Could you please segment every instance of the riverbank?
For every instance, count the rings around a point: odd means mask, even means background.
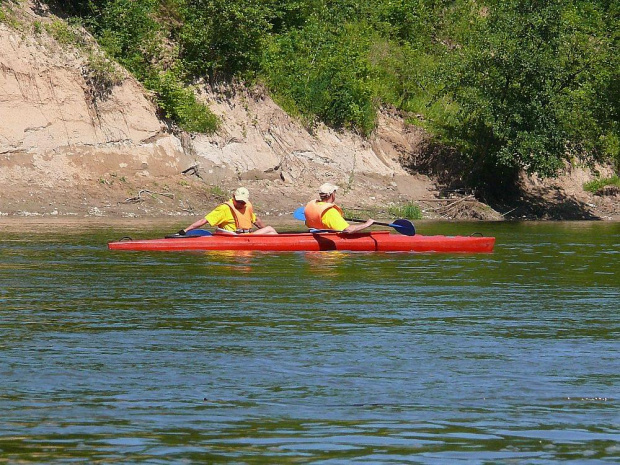
[[[583,190],[584,182],[614,174],[610,167],[599,167],[595,170],[569,165],[557,179],[522,178],[520,197],[500,204],[459,185],[459,170],[449,166],[459,161],[457,153],[449,162],[429,160],[429,135],[419,127],[407,123],[407,116],[387,107],[380,110],[375,131],[368,137],[318,124],[309,126],[287,114],[262,88],[196,86],[196,94],[222,122],[216,134],[189,134],[162,120],[147,91],[129,73],[108,62],[119,77],[104,94],[98,93],[90,76],[97,47],[85,30],[82,46],[64,42],[52,30],[63,23],[35,2],[25,1],[15,11],[14,26],[0,23],[0,180],[0,223],[7,218],[76,219],[177,219],[179,224],[188,224],[224,200],[241,184],[249,189],[256,212],[270,224],[290,213],[316,196],[318,186],[327,181],[340,185],[337,201],[351,214],[379,219],[391,219],[400,208],[412,204],[419,206],[425,220],[620,220],[620,196],[616,191],[597,196]]]
[[[91,221],[161,221],[168,223],[189,224],[192,220],[205,214],[217,204],[228,199],[233,190],[240,185],[248,187],[257,213],[271,225],[291,216],[292,212],[315,196],[319,180],[309,176],[293,183],[275,179],[249,179],[257,175],[252,173],[232,174],[221,168],[200,168],[193,174],[178,172],[159,173],[162,163],[150,158],[149,167],[155,174],[150,174],[146,168],[133,174],[114,171],[114,167],[97,164],[100,174],[89,172],[88,165],[84,165],[83,172],[77,177],[81,181],[70,183],[58,182],[51,186],[45,186],[31,178],[32,171],[21,179],[14,177],[0,195],[0,223],[17,222],[21,220],[82,222],[87,224]],[[341,184],[337,200],[350,214],[378,219],[390,219],[399,208],[409,204],[419,205],[424,220],[589,220],[620,221],[620,201],[618,195],[595,195],[583,190],[574,178],[586,176],[581,172],[574,172],[552,180],[528,180],[522,196],[513,203],[492,206],[478,201],[471,193],[445,191],[427,175],[374,176],[367,174],[360,175],[350,184]]]

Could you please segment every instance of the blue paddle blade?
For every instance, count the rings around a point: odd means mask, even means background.
[[[177,233],[170,235],[166,235],[165,238],[170,239],[184,238],[197,237],[211,236],[214,235],[210,232],[206,230],[200,229],[197,229],[193,230],[187,231],[185,235],[181,235]]]
[[[187,237],[206,236],[211,236],[213,235],[210,231],[201,229],[194,229],[196,230],[191,230],[185,233]]]
[[[293,213],[294,218],[301,221],[305,221],[305,215],[304,210],[305,212],[305,207],[302,206],[302,207],[297,208]]]
[[[396,231],[404,235],[410,236],[414,236],[416,233],[415,227],[411,221],[404,219],[398,219],[388,225],[394,227]]]

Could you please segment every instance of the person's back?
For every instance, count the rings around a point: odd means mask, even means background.
[[[363,224],[352,226],[344,219],[342,210],[339,206],[335,204],[335,198],[338,187],[330,183],[324,183],[319,189],[319,200],[314,199],[305,206],[304,213],[306,218],[305,222],[309,229],[325,229],[344,232],[345,233],[351,233],[360,231],[372,225],[375,220],[369,219]]]
[[[305,223],[308,228],[319,229],[328,229],[341,231],[350,225],[343,219],[342,210],[338,206],[333,203],[321,200],[313,200],[307,204],[304,213],[306,218]]]

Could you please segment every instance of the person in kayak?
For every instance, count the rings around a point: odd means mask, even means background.
[[[305,222],[309,229],[326,229],[345,232],[343,233],[355,233],[369,227],[374,223],[374,219],[369,219],[365,222],[357,225],[351,225],[344,219],[342,209],[335,204],[335,197],[338,186],[329,183],[325,183],[319,187],[319,196],[320,200],[313,200],[308,203],[304,210]]]
[[[230,200],[219,205],[204,217],[198,220],[186,228],[179,231],[178,235],[185,235],[188,231],[199,228],[207,223],[212,226],[216,227],[216,233],[231,234],[244,234],[248,233],[257,234],[277,234],[277,232],[272,226],[267,226],[254,214],[252,205],[249,201],[249,191],[244,187],[239,187],[234,193]],[[259,229],[252,231],[255,225]]]

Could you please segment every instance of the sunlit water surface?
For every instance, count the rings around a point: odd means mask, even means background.
[[[123,236],[160,237],[164,230],[128,231],[124,228],[2,230],[0,247],[0,462],[19,463],[81,462],[114,463],[520,463],[616,463],[620,458],[620,317],[620,225],[607,223],[455,224],[418,224],[421,234],[467,234],[477,231],[497,237],[495,253],[477,255],[350,253],[156,253],[107,251],[106,242]]]

